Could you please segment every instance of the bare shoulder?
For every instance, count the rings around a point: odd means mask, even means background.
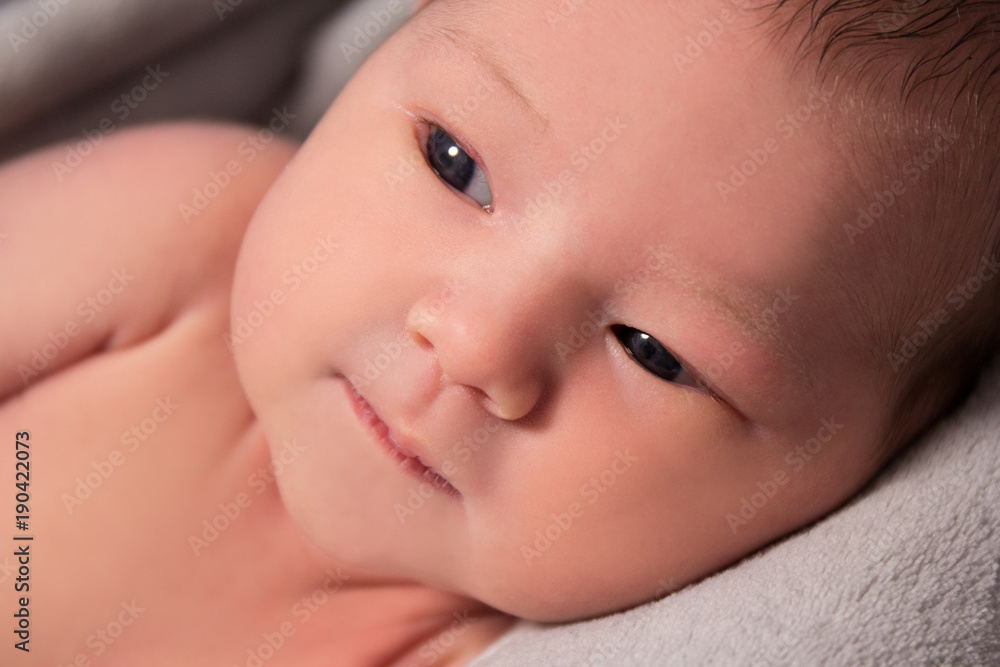
[[[0,294],[0,349],[6,350],[0,370],[0,401],[31,383],[94,352],[133,344],[155,334],[188,309],[207,299],[228,298],[235,260],[243,234],[256,206],[295,151],[294,145],[254,128],[202,123],[155,125],[117,132],[105,138],[85,155],[62,146],[43,149],[0,166],[0,284],[13,287]]]

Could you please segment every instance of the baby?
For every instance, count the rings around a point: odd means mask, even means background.
[[[25,515],[30,581],[1,599],[17,634],[2,647],[4,665],[464,665],[521,618],[562,622],[625,609],[689,584],[823,516],[855,494],[892,456],[960,400],[1000,339],[1000,175],[997,163],[1000,4],[993,2],[734,2],[434,0],[365,63],[303,146],[295,149],[265,130],[198,125],[155,127],[113,135],[70,174],[52,172],[61,149],[37,152],[0,169],[3,301],[0,430],[9,443],[0,474],[8,485],[23,470],[25,507],[3,504],[8,527]]]

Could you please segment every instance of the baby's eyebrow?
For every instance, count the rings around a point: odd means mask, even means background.
[[[548,128],[550,122],[547,116],[539,110],[538,106],[517,82],[516,77],[512,76],[511,70],[495,50],[484,44],[473,35],[463,29],[445,24],[441,18],[435,16],[420,20],[415,20],[416,37],[423,46],[441,48],[463,55],[472,54],[474,62],[485,75],[501,89],[516,99],[521,106],[538,120],[544,129]]]
[[[787,305],[787,310],[793,310],[801,297],[793,293],[791,288],[772,290],[747,282],[724,281],[694,270],[670,251],[660,247],[654,253],[665,263],[657,272],[664,280],[683,286],[723,318],[741,330],[749,338],[763,343],[777,354],[796,375],[801,377],[808,389],[815,395],[816,385],[805,359],[800,351],[789,342],[788,317],[774,309],[776,303]]]

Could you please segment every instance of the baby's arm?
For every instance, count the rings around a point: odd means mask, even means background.
[[[295,150],[292,145],[276,139],[261,150],[247,150],[247,140],[257,133],[246,127],[199,124],[171,124],[123,131],[104,139],[72,172],[57,174],[52,164],[66,159],[63,147],[45,149],[0,166],[0,351],[0,403],[30,385],[94,353],[133,345],[156,334],[190,307],[229,288],[240,240],[256,205]],[[195,205],[195,191],[204,193],[213,176],[226,171],[227,162],[236,174],[201,211]]]

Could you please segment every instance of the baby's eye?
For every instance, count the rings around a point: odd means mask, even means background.
[[[629,354],[638,364],[651,373],[671,383],[700,388],[704,388],[701,382],[695,379],[661,343],[651,336],[634,328],[623,325],[612,325],[611,329]]]
[[[487,213],[492,213],[493,196],[483,171],[479,166],[450,135],[440,128],[432,126],[426,141],[426,154],[428,162],[437,175],[448,185],[476,201]]]

